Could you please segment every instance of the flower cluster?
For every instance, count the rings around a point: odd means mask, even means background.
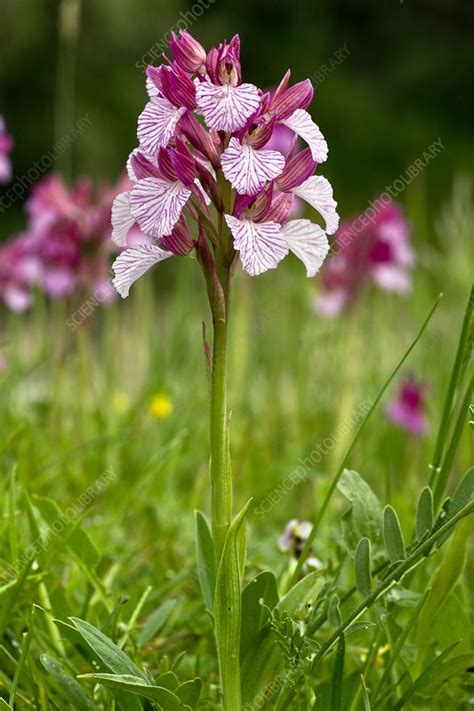
[[[426,386],[416,380],[412,377],[407,377],[402,383],[395,399],[389,403],[386,412],[387,416],[393,423],[407,431],[414,436],[420,436],[424,434],[428,428],[428,424],[425,412],[425,396]]]
[[[138,120],[138,147],[130,155],[127,166],[132,188],[117,197],[112,210],[113,239],[120,247],[128,247],[127,236],[135,221],[149,239],[148,243],[124,251],[116,260],[114,284],[122,297],[126,297],[133,282],[155,264],[174,255],[183,256],[195,251],[199,259],[215,259],[226,241],[226,261],[232,268],[239,255],[245,271],[254,276],[273,268],[291,251],[305,264],[308,276],[315,276],[329,249],[326,233],[333,234],[339,225],[331,185],[322,175],[313,175],[317,165],[326,160],[328,151],[326,141],[307,110],[314,94],[309,79],[290,86],[289,70],[275,90],[265,92],[242,80],[238,35],[207,52],[186,30],[172,35],[170,46],[172,58],[159,67],[148,66],[146,83],[149,100]],[[325,229],[307,219],[290,219],[296,198],[304,200],[319,212],[325,222]],[[290,136],[283,154],[281,136]],[[308,146],[298,151],[299,139]],[[279,149],[272,148],[277,140]]]
[[[12,177],[12,169],[9,155],[13,147],[13,139],[7,132],[4,119],[0,114],[0,183],[9,183]]]
[[[31,289],[35,285],[44,290],[47,295],[53,298],[67,297],[80,287],[100,294],[102,302],[113,299],[115,292],[109,285],[108,276],[111,247],[111,207],[116,194],[128,184],[128,180],[121,180],[115,189],[104,185],[95,193],[92,183],[88,178],[80,178],[70,190],[59,176],[52,174],[35,185],[26,206],[28,222],[25,232],[11,239],[0,247],[0,296],[8,307],[16,311],[23,311],[31,305]]]
[[[360,215],[341,225],[335,236],[332,248],[334,254],[326,263],[321,273],[320,284],[322,291],[315,304],[317,312],[331,318],[352,305],[367,284],[374,283],[386,290],[405,294],[410,288],[410,270],[414,263],[414,254],[410,244],[410,228],[399,205],[392,201],[384,203],[381,199],[376,201],[378,207],[372,220],[368,220],[366,215]]]

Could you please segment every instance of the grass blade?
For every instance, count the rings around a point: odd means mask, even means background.
[[[430,483],[431,487],[436,484],[439,477],[439,470],[448,434],[453,402],[458,385],[461,383],[467,363],[467,355],[469,358],[472,351],[472,320],[474,304],[474,286],[471,290],[463,321],[460,338],[450,379],[445,399],[442,416],[438,432],[431,464],[430,467],[432,471]],[[437,499],[442,499],[442,492],[440,488]]]

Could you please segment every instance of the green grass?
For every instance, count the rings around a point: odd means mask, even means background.
[[[0,592],[0,697],[16,709],[63,709],[100,708],[153,708],[153,702],[80,679],[76,684],[69,678],[98,671],[76,629],[55,623],[72,617],[88,620],[122,648],[140,671],[144,669],[155,678],[173,669],[182,682],[198,676],[205,681],[199,709],[219,708],[218,681],[211,621],[203,606],[196,573],[193,526],[196,507],[209,514],[207,385],[201,339],[202,321],[209,319],[201,275],[192,260],[173,260],[133,288],[130,299],[96,311],[74,332],[64,322],[78,306],[40,303],[27,317],[2,315],[0,346],[8,365],[0,377],[0,451],[2,474],[1,567],[16,566],[16,576],[5,576]],[[282,590],[290,575],[288,558],[277,550],[276,540],[289,518],[314,519],[356,426],[336,434],[365,400],[374,399],[388,375],[413,340],[440,290],[445,294],[428,329],[399,375],[411,372],[428,383],[429,434],[417,441],[388,422],[383,410],[394,389],[383,398],[350,457],[349,467],[361,474],[382,502],[396,509],[407,546],[412,542],[418,495],[429,482],[431,462],[470,286],[466,262],[472,223],[461,230],[454,219],[457,193],[441,222],[412,210],[415,225],[428,224],[431,232],[442,224],[444,242],[436,248],[419,245],[413,295],[406,299],[370,290],[349,316],[324,322],[311,311],[315,282],[305,280],[300,265],[289,260],[277,270],[254,280],[238,275],[230,337],[229,403],[232,410],[231,442],[237,511],[253,495],[248,521],[246,582],[262,570],[274,570]],[[465,520],[442,550],[403,579],[412,596],[396,587],[362,617],[370,624],[349,635],[292,689],[285,681],[272,708],[311,709],[317,692],[317,709],[465,709],[473,689],[466,670],[473,665],[471,569],[466,560],[470,519]],[[348,501],[337,491],[312,548],[327,567],[327,581],[336,575],[341,615],[344,620],[362,599],[344,596],[356,582],[353,567],[342,545],[341,518]],[[257,515],[256,510],[315,447],[334,434],[329,452],[301,483],[276,501],[268,514]],[[450,494],[473,461],[472,428],[465,417],[446,481]],[[172,413],[161,420],[150,414],[149,400],[160,392],[171,399]],[[27,550],[58,519],[63,527],[28,559]],[[319,643],[329,639],[333,630],[323,615],[312,627]],[[434,663],[433,675],[422,688],[411,690],[411,683]],[[437,661],[450,666],[452,674],[443,685],[436,682]],[[400,634],[413,620],[397,658],[387,666]],[[437,604],[419,597],[431,585]],[[435,656],[457,643],[445,661]]]

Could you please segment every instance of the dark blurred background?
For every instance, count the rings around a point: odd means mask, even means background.
[[[187,27],[207,48],[238,31],[242,41],[242,58],[245,79],[266,88],[278,82],[287,67],[292,67],[294,81],[312,76],[317,86],[311,112],[328,140],[330,153],[324,172],[333,184],[343,218],[366,205],[386,184],[391,183],[440,136],[445,149],[416,182],[418,193],[436,204],[449,191],[454,174],[473,172],[474,60],[473,48],[474,4],[471,0],[408,0],[404,2],[372,0],[324,0],[274,0],[270,3],[259,0],[203,0],[199,3],[165,0],[63,0],[62,22],[59,0],[0,0],[0,109],[16,142],[13,157],[15,175],[22,175],[85,113],[93,123],[58,162],[57,167],[74,177],[83,173],[115,179],[123,168],[128,153],[136,144],[136,119],[146,100],[143,71],[136,66],[142,56],[189,12],[197,18]],[[21,202],[2,216],[0,240],[22,226]],[[79,6],[80,22],[74,15]]]

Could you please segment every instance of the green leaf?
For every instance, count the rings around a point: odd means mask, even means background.
[[[474,495],[474,466],[468,470],[459,484],[451,498],[448,510],[448,517],[450,518],[456,515],[464,506],[470,502]]]
[[[58,661],[47,654],[42,654],[39,659],[47,672],[53,676],[57,686],[64,699],[75,708],[75,711],[98,711],[98,707],[93,702],[74,678],[64,671],[64,669]]]
[[[338,483],[338,489],[349,501],[351,505],[343,517],[343,532],[345,542],[350,553],[353,554],[361,538],[367,537],[374,543],[380,539],[382,527],[382,507],[378,499],[370,487],[357,472],[345,469]]]
[[[244,589],[242,595],[242,617],[240,651],[240,657],[242,661],[255,644],[261,629],[267,621],[269,617],[267,608],[273,609],[278,603],[279,598],[276,579],[272,572],[268,571],[263,571],[256,576]]]
[[[139,647],[143,647],[145,645],[162,629],[171,615],[177,604],[177,600],[171,599],[166,601],[153,612],[146,620],[137,637],[137,643]]]
[[[196,545],[197,567],[197,573],[205,606],[212,614],[214,606],[214,596],[216,584],[216,574],[215,551],[210,529],[206,519],[200,511],[195,511],[195,529]]]
[[[390,560],[393,563],[398,562],[406,558],[405,546],[402,531],[398,517],[394,509],[388,504],[383,511],[383,533],[385,546]]]
[[[339,606],[340,601],[338,596],[336,593],[331,599],[328,608],[328,620],[330,625],[337,629],[341,625],[342,621],[342,617]]]
[[[198,677],[193,680],[187,681],[181,684],[176,690],[176,694],[183,703],[186,704],[192,708],[195,708],[198,704],[202,689],[202,681]]]
[[[422,594],[416,592],[405,588],[400,585],[396,585],[388,592],[386,598],[389,602],[405,608],[409,608],[416,607],[422,597]]]
[[[179,684],[179,679],[173,671],[167,671],[162,674],[154,680],[155,685],[162,687],[174,692],[178,688]]]
[[[422,491],[418,502],[416,518],[416,537],[419,542],[428,533],[432,530],[434,523],[434,512],[433,495],[430,487],[425,487]]]
[[[367,597],[371,592],[372,588],[371,573],[371,547],[370,540],[365,537],[360,540],[357,546],[355,554],[355,566],[356,586],[358,591],[363,597]]]
[[[353,623],[346,629],[344,634],[346,638],[361,631],[364,631],[371,628],[375,626],[375,623],[367,620],[358,620]]]
[[[121,675],[98,673],[96,674],[87,674],[79,675],[78,678],[101,684],[108,687],[124,691],[150,699],[159,703],[162,708],[166,711],[175,711],[189,708],[172,692],[162,687],[146,684],[141,677],[125,674]]]
[[[343,633],[339,639],[334,665],[331,687],[331,698],[329,711],[343,711],[342,702],[344,670],[345,646],[345,638]]]
[[[238,708],[240,704],[240,667],[239,663],[241,612],[241,566],[242,540],[245,535],[244,519],[251,502],[250,499],[232,522],[227,531],[217,573],[214,607],[216,637],[218,645],[219,664],[222,686],[226,697]]]
[[[277,610],[286,612],[290,616],[294,618],[299,616],[303,612],[307,612],[315,601],[324,584],[324,580],[323,571],[315,571],[307,575],[288,591],[281,599],[276,606]]]
[[[14,711],[13,709],[4,699],[0,698],[0,710],[3,709],[7,711]]]
[[[69,619],[78,631],[85,642],[100,659],[106,667],[116,674],[127,675],[138,677],[146,681],[146,677],[143,672],[139,669],[125,653],[98,629],[91,624],[78,618],[70,617]]]
[[[38,510],[48,527],[48,535],[50,535],[52,540],[56,537],[60,541],[68,548],[89,568],[94,569],[97,565],[100,559],[100,555],[96,547],[86,532],[78,525],[78,521],[71,521],[61,509],[56,502],[46,497],[33,496],[33,505]]]

